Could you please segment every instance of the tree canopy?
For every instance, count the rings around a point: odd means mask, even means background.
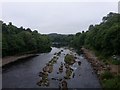
[[[73,42],[73,46],[77,48],[80,48],[81,46],[85,46],[85,47],[94,49],[100,52],[101,54],[106,55],[115,55],[113,54],[117,55],[120,54],[120,14],[116,13],[114,13],[110,12],[107,16],[103,17],[103,19],[101,20],[103,20],[100,24],[96,25],[90,25],[88,31],[87,31],[83,33],[76,33],[76,35],[74,37]]]
[[[7,26],[5,23],[2,23],[2,52],[3,50],[2,55],[5,56],[12,55],[21,53],[32,52],[44,52],[49,51],[51,50],[51,46],[50,48],[51,44],[50,41],[47,35],[43,35],[39,33],[35,30],[36,31],[33,31],[29,28],[26,29],[22,27],[19,28],[13,25],[12,25],[11,21]]]

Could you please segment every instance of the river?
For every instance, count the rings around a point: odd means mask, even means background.
[[[62,74],[57,74],[58,71],[60,66],[61,62],[64,63],[64,58],[66,54],[72,52],[68,49],[64,48],[57,48],[53,47],[51,51],[52,52],[47,53],[39,54],[39,56],[38,56],[24,60],[23,60],[20,62],[16,62],[13,64],[4,68],[3,67],[2,78],[2,87],[5,88],[58,88],[59,84],[59,81],[50,79],[53,77],[56,78],[63,78],[63,77],[65,74],[65,67]],[[67,82],[68,88],[100,88],[101,86],[97,77],[90,64],[84,57],[82,54],[80,55],[77,54],[77,58],[76,60],[81,62],[81,65],[79,66],[76,64],[75,63],[72,67],[74,70],[75,75],[74,78],[73,78],[66,80]],[[44,86],[41,86],[37,85],[37,82],[39,82],[41,78],[39,76],[39,72],[41,72],[43,68],[44,66],[45,68],[46,63],[50,61],[53,56],[54,56],[55,52],[59,52],[60,50],[64,50],[63,51],[59,57],[56,64],[54,64],[52,73],[49,74],[48,78],[50,83],[48,87]],[[72,53],[76,54],[73,50]]]

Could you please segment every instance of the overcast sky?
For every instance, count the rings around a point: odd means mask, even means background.
[[[11,2],[12,3],[3,3],[2,6],[2,20],[6,23],[11,22],[18,27],[22,26],[26,28],[30,28],[33,30],[38,30],[40,34],[41,33],[44,34],[53,33],[70,34],[74,34],[76,33],[84,30],[85,31],[87,30],[90,24],[97,24],[101,22],[103,16],[105,16],[110,12],[118,12],[118,3],[116,2],[73,2],[36,2],[32,3],[24,2],[19,2],[15,3]]]

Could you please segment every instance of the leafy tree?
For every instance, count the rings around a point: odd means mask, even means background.
[[[7,26],[5,23],[2,23],[2,49],[3,57],[5,56],[19,54],[23,54],[29,52],[46,52],[51,50],[51,46],[50,41],[48,38],[48,36],[39,34],[38,31],[34,30],[36,31],[33,31],[29,28],[26,29],[22,27],[18,28],[16,26],[12,25],[11,21]]]

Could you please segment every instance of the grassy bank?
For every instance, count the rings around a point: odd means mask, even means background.
[[[100,60],[106,64],[107,64],[120,65],[120,56],[115,55],[111,56],[102,55],[101,53],[95,50],[91,49],[95,54],[98,58]]]
[[[119,59],[114,56],[106,56],[102,55],[98,52],[94,50],[95,54],[98,58],[98,60],[101,60],[105,65],[109,66],[110,70],[107,70],[102,74],[100,76],[102,87],[105,89],[110,88],[114,90],[115,87],[117,89],[120,90],[120,69],[119,71],[120,65],[120,60],[117,60]]]
[[[109,89],[107,88],[111,89],[110,88],[114,90],[116,90],[114,89],[120,90],[120,75],[115,75],[109,71],[105,71],[104,73],[100,75],[102,87],[105,89]]]

